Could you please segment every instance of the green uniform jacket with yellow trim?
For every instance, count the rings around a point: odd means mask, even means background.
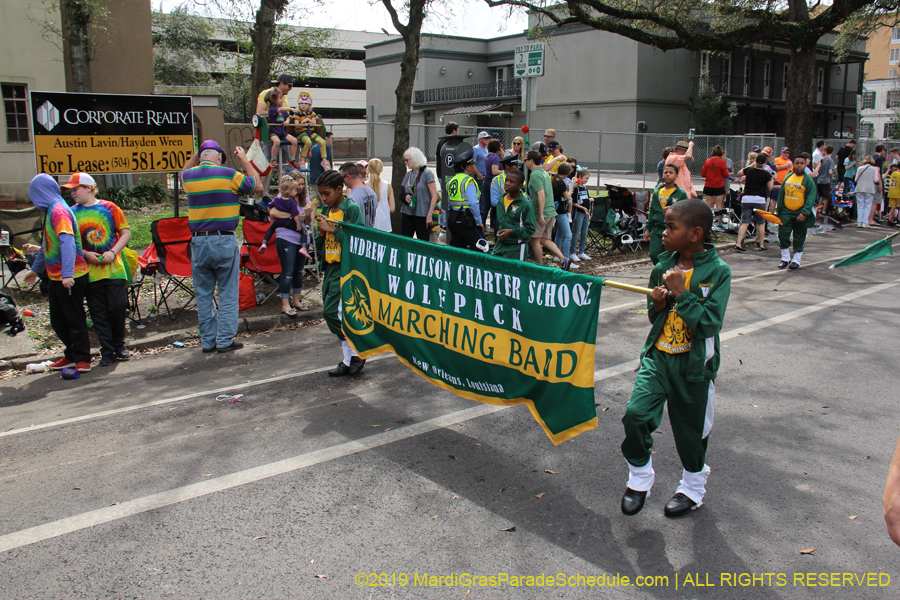
[[[322,213],[325,217],[336,220],[343,221],[359,225],[365,225],[363,217],[358,205],[345,196],[343,201],[338,207],[325,207]],[[315,238],[315,246],[317,254],[317,258],[322,262],[323,266],[329,262],[326,259],[326,241],[329,235],[323,231],[319,231]],[[336,227],[332,235],[338,251],[342,248],[343,236],[343,232],[340,227]],[[329,250],[334,248],[329,242]]]
[[[776,212],[779,215],[784,215],[789,217],[796,216],[802,213],[808,217],[812,216],[814,208],[816,204],[818,195],[815,182],[809,174],[804,173],[802,184],[805,188],[805,200],[804,204],[800,209],[794,210],[787,209],[784,203],[785,193],[788,186],[783,184],[791,177],[795,176],[792,172],[786,176],[780,189]]]
[[[720,342],[719,338],[730,293],[731,271],[727,264],[719,258],[713,244],[704,244],[705,252],[692,255],[694,267],[689,288],[675,300],[677,314],[692,332],[691,347],[689,351],[688,369],[686,374],[688,381],[695,382],[715,380],[720,362]],[[656,312],[652,300],[648,295],[648,315],[652,326],[641,354],[642,359],[656,343],[664,326],[668,311]],[[663,285],[663,274],[675,266],[678,256],[677,252],[662,252],[659,257],[659,262],[652,271],[649,282],[651,288]]]
[[[664,185],[660,185],[651,193],[646,226],[652,234],[661,236],[665,229],[664,212],[660,204],[659,197],[659,191]],[[676,188],[669,197],[668,206],[678,201],[688,199],[687,193],[676,185]]]
[[[498,224],[495,231],[499,232],[504,229],[510,229],[513,233],[504,241],[498,239],[496,243],[504,245],[515,246],[530,240],[532,235],[536,230],[536,221],[532,204],[523,191],[522,191],[512,202],[508,208],[504,204],[505,196],[501,197],[496,206]]]

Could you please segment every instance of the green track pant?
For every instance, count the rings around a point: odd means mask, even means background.
[[[494,245],[492,251],[492,255],[501,257],[524,261],[527,256],[527,251],[528,241],[522,244],[514,243],[508,243],[498,240]]]
[[[340,287],[341,267],[340,263],[324,263],[323,277],[321,290],[323,303],[323,317],[330,331],[336,335],[342,342],[345,338],[342,329],[342,322],[339,311],[341,296]]]
[[[626,436],[621,446],[622,452],[628,463],[636,467],[645,466],[650,459],[653,442],[652,434],[661,424],[664,406],[668,402],[669,418],[677,450],[685,470],[693,473],[700,472],[704,467],[709,432],[712,426],[715,389],[713,381],[689,382],[684,375],[687,371],[689,353],[670,355],[653,347],[641,360],[641,364],[623,420]]]
[[[780,214],[779,217],[782,221],[782,225],[779,226],[779,245],[781,249],[787,249],[791,247],[791,235],[793,232],[793,248],[794,252],[803,252],[808,228],[814,221],[814,217],[808,216],[803,222],[797,221],[798,214]]]
[[[650,236],[648,252],[650,258],[653,265],[657,264],[659,260],[658,258],[660,253],[664,252],[664,247],[662,243],[662,235],[651,232]]]

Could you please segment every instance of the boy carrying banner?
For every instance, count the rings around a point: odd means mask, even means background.
[[[652,463],[653,432],[660,426],[664,406],[668,403],[669,418],[683,470],[682,478],[674,496],[665,506],[664,515],[672,517],[681,516],[702,506],[710,469],[704,461],[713,419],[714,383],[720,360],[719,336],[730,292],[731,273],[729,267],[718,257],[713,244],[703,244],[712,226],[713,213],[702,200],[690,199],[677,202],[665,212],[665,230],[661,239],[665,249],[649,277],[653,293],[648,299],[648,315],[652,326],[641,355],[638,373],[623,421],[626,436],[621,448],[631,474],[620,506],[625,515],[636,515],[642,508],[655,479]]]
[[[524,174],[518,170],[513,170],[506,173],[504,187],[506,194],[496,205],[498,229],[497,240],[493,248],[493,255],[525,261],[527,252],[526,247],[530,243],[531,235],[536,231],[536,222],[532,205],[526,196],[521,192],[524,185]]]
[[[316,215],[318,231],[315,242],[317,257],[324,257],[324,269],[321,289],[323,304],[323,317],[330,331],[336,335],[342,342],[343,361],[327,373],[332,377],[357,374],[365,366],[365,360],[359,358],[346,340],[342,330],[340,281],[341,275],[341,249],[343,241],[343,230],[327,220],[329,219],[364,225],[363,216],[357,204],[345,197],[343,192],[344,178],[338,171],[328,170],[319,177],[317,184],[319,195],[324,205],[323,213]]]

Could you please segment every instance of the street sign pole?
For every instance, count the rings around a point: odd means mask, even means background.
[[[530,128],[531,106],[531,99],[532,89],[531,82],[532,78],[531,77],[524,78],[525,92],[525,101],[526,105],[525,116],[525,125]]]

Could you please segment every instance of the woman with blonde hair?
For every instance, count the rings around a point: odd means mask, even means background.
[[[367,185],[375,192],[378,202],[374,223],[374,228],[387,232],[392,232],[391,219],[390,215],[395,211],[395,202],[392,188],[387,182],[382,181],[381,177],[383,170],[383,162],[377,158],[372,158],[368,163],[366,169],[369,175]]]
[[[518,156],[518,168],[522,169],[524,165],[525,157],[526,150],[524,140],[521,136],[517,136],[513,139],[512,146],[512,152]]]

